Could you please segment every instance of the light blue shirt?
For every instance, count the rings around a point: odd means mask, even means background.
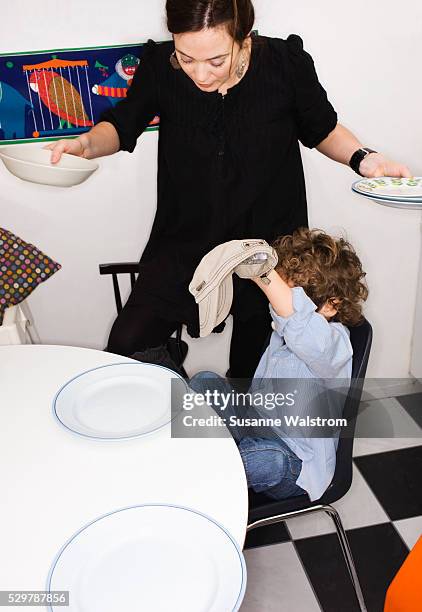
[[[270,311],[273,321],[273,331],[269,345],[262,357],[255,373],[250,392],[255,393],[265,387],[264,379],[320,379],[314,383],[309,383],[331,389],[337,385],[342,388],[341,405],[330,407],[331,413],[341,417],[345,396],[345,385],[348,385],[351,377],[353,353],[348,330],[343,324],[336,322],[329,322],[320,314],[316,312],[317,307],[300,286],[292,289],[294,313],[287,317],[278,316],[270,304]],[[282,438],[302,461],[302,468],[296,484],[307,491],[311,500],[318,499],[328,487],[334,475],[338,440],[336,437],[323,438],[313,437],[288,437],[290,428],[280,427],[271,427],[278,437]],[[306,415],[311,402],[305,401],[294,404],[294,414]],[[269,417],[268,410],[258,407],[254,401],[255,410],[262,416]],[[277,384],[278,392],[281,387]],[[301,385],[306,389],[306,384]]]

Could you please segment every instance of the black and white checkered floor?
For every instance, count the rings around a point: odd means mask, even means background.
[[[422,387],[415,383],[408,393],[381,399],[370,399],[374,394],[364,396],[359,419],[376,419],[385,423],[385,435],[391,434],[391,438],[356,438],[354,446],[354,475],[352,487],[345,497],[334,505],[339,512],[348,536],[362,588],[368,612],[382,612],[387,588],[409,551],[422,533]],[[248,587],[240,612],[360,612],[331,520],[323,512],[289,520],[285,523],[251,531],[246,539],[245,554],[248,571]]]

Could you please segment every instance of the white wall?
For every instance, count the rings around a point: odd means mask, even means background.
[[[153,218],[155,205],[157,133],[147,133],[142,137],[134,154],[121,153],[101,160],[101,169],[85,184],[68,190],[45,187],[19,181],[0,167],[0,224],[39,246],[63,265],[63,270],[34,292],[29,301],[42,340],[47,343],[58,343],[103,348],[115,313],[110,279],[98,275],[98,262],[137,260],[146,242]],[[262,34],[285,37],[290,33],[299,33],[315,60],[320,79],[325,85],[343,123],[352,128],[363,143],[407,163],[415,175],[422,175],[422,122],[420,112],[422,89],[419,76],[422,5],[418,0],[404,0],[399,6],[391,0],[381,3],[356,0],[352,3],[308,0],[292,3],[275,0],[255,0],[257,16],[256,26]],[[311,225],[331,231],[344,231],[356,247],[364,263],[371,292],[366,311],[374,327],[375,337],[369,373],[373,376],[400,377],[408,376],[420,242],[421,213],[385,208],[350,193],[350,184],[356,177],[350,170],[327,159],[317,153],[305,150],[304,155]],[[67,2],[19,0],[9,4],[3,17],[0,52],[128,43],[154,38],[160,40],[169,38],[164,22],[164,0],[154,3],[143,0],[126,0],[124,6],[116,2],[71,0]],[[188,369],[212,367],[223,373],[227,362],[228,334],[191,342]]]
[[[411,360],[410,373],[416,378],[418,378],[422,383],[422,260],[420,261],[419,276],[417,288],[417,292],[415,314],[415,322],[412,341]]]

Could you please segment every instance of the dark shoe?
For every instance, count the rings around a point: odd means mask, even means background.
[[[178,366],[172,358],[166,346],[161,344],[160,346],[149,348],[135,353],[130,357],[141,362],[159,365],[167,368],[175,372],[181,377],[188,378],[183,366]]]
[[[231,375],[231,371],[232,370],[228,369],[225,375],[228,381],[234,390],[239,393],[246,393],[249,389],[251,385],[253,378],[233,378]]]

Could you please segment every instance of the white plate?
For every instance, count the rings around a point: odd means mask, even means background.
[[[422,210],[422,202],[413,204],[408,201],[396,201],[374,198],[367,198],[375,201],[384,206],[397,208],[411,210]]]
[[[47,583],[47,591],[69,591],[69,612],[229,612],[239,610],[246,589],[246,567],[242,552],[233,537],[217,522],[197,511],[179,506],[159,504],[148,504],[123,509],[99,518],[77,532],[62,548],[52,566]],[[62,607],[53,605],[49,609],[54,612],[61,612]]]
[[[164,426],[172,421],[171,402],[173,388],[173,400],[177,393],[185,392],[187,388],[185,381],[173,371],[161,366],[145,363],[127,363],[103,366],[84,372],[67,382],[58,392],[53,401],[53,412],[60,423],[73,432],[86,437],[107,440],[119,440],[144,435]]]
[[[390,196],[383,196],[376,193],[366,193],[355,189],[353,184],[352,190],[359,195],[372,199],[376,199],[377,201],[382,200],[389,202],[407,203],[410,205],[420,205],[422,202],[422,198],[418,197],[414,197]]]
[[[356,194],[366,198],[367,199],[378,203],[385,206],[403,209],[414,210],[422,210],[422,200],[412,199],[401,200],[397,198],[383,198],[368,194],[363,193],[353,190]]]
[[[69,187],[82,183],[94,172],[99,168],[98,163],[93,161],[72,155],[67,154],[63,154],[59,162],[53,165],[50,161],[51,155],[51,151],[43,148],[39,148],[31,145],[11,145],[13,146],[0,147],[0,156],[4,164],[9,171],[16,176],[24,180],[36,183],[54,186],[65,187]]]
[[[392,198],[397,198],[401,201],[415,198],[422,199],[422,177],[413,177],[412,179],[388,177],[382,177],[370,179],[361,179],[352,184],[352,189],[357,192],[363,194],[370,194],[375,196],[389,199]]]

